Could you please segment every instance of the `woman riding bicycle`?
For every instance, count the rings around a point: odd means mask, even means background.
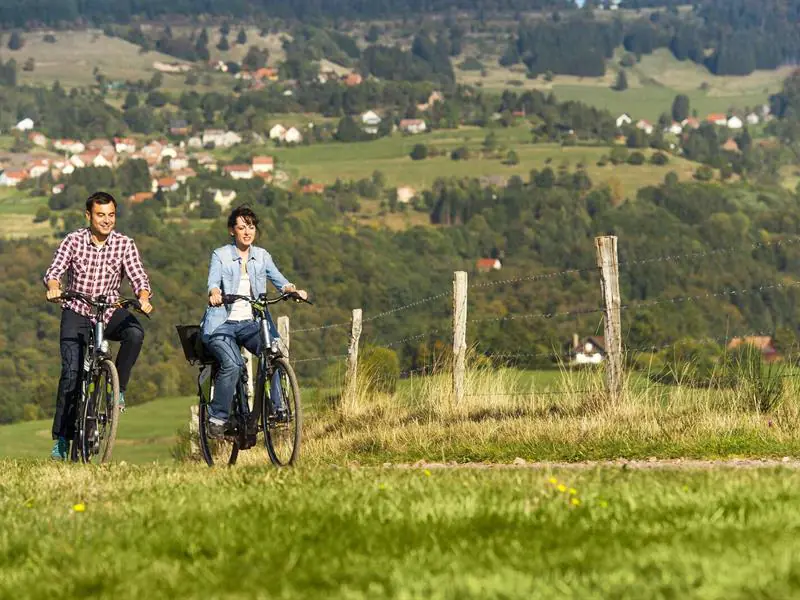
[[[282,293],[294,292],[306,300],[308,296],[306,291],[296,289],[277,268],[271,256],[265,249],[253,245],[258,231],[258,217],[249,207],[239,206],[230,213],[227,224],[232,243],[214,250],[211,257],[208,279],[209,304],[201,323],[204,342],[219,363],[214,394],[210,407],[209,434],[214,437],[224,436],[237,381],[245,363],[238,347],[242,346],[255,355],[261,352],[261,340],[258,323],[254,320],[251,305],[242,299],[227,307],[223,302],[223,294],[229,294],[253,297],[266,293],[267,279]],[[270,318],[269,325],[272,336],[278,338],[277,330]],[[280,396],[279,387],[270,395],[277,400]]]

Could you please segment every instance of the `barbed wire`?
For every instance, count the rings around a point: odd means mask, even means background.
[[[310,358],[301,359],[297,360],[291,359],[291,363],[301,363],[323,361],[327,361],[340,360],[349,356],[349,354],[342,354],[340,355],[328,355]]]
[[[694,296],[687,296],[661,299],[621,305],[620,310],[634,310],[665,304],[675,304],[687,302],[692,302],[712,298],[733,295],[746,295],[760,292],[772,289],[782,289],[794,287],[800,285],[800,281],[786,283],[781,283],[766,285],[761,285],[756,288],[737,289],[730,289],[717,292],[711,292]]]
[[[585,309],[578,309],[570,311],[551,312],[541,313],[534,313],[519,315],[511,313],[500,317],[485,317],[467,320],[468,323],[476,323],[494,321],[529,320],[530,319],[548,319],[562,317],[583,315],[600,313],[604,312],[604,308],[589,308]]]

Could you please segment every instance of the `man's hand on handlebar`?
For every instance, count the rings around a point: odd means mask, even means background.
[[[60,302],[62,293],[61,290],[60,282],[53,280],[47,282],[46,300],[49,302]]]
[[[153,309],[153,307],[149,300],[149,293],[145,291],[139,297],[139,303],[138,310],[145,314],[149,316]]]

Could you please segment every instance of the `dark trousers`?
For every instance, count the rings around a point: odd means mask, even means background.
[[[89,319],[71,310],[63,310],[60,329],[60,346],[62,365],[52,432],[53,440],[59,437],[74,438],[77,403],[80,393],[79,383],[83,365],[84,354],[94,327]],[[110,340],[122,342],[116,357],[116,362],[121,392],[126,389],[132,370],[142,347],[144,336],[144,331],[140,323],[131,313],[124,309],[117,309],[113,314],[105,330],[105,337]]]

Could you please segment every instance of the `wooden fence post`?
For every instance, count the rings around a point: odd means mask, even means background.
[[[288,316],[280,316],[277,322],[278,332],[283,345],[283,348],[286,354],[286,358],[289,358],[290,338],[290,321]]]
[[[466,344],[467,304],[467,272],[457,270],[454,274],[453,291],[453,329],[454,333],[453,348],[454,361],[453,366],[453,387],[455,400],[458,405],[463,401],[465,393],[465,366]]]
[[[199,406],[193,403],[190,407],[189,436],[189,449],[190,457],[195,457],[200,454],[200,450],[198,442],[199,438]]]
[[[620,398],[623,388],[623,375],[621,321],[621,300],[619,288],[619,268],[617,252],[617,236],[602,236],[595,239],[597,265],[600,270],[604,310],[604,323],[605,345],[607,361],[606,370],[607,389],[611,400],[616,403]]]
[[[362,309],[354,309],[352,312],[351,327],[351,331],[348,350],[346,384],[346,393],[351,399],[357,391],[358,361],[359,342],[362,331]]]

